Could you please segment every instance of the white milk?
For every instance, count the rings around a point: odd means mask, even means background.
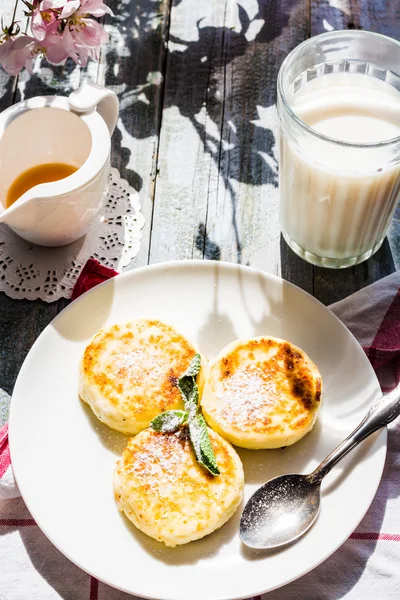
[[[320,257],[339,259],[358,257],[366,253],[372,253],[381,244],[396,206],[400,189],[400,166],[391,147],[362,148],[329,142],[301,131],[297,127],[290,132],[283,130],[281,137],[280,183],[281,187],[281,219],[284,235],[301,248]],[[323,75],[305,84],[289,98],[290,105],[299,118],[317,132],[343,142],[362,144],[377,143],[400,136],[400,92],[387,83],[367,75],[346,72]],[[392,164],[387,159],[391,151]]]

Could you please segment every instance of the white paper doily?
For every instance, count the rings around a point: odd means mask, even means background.
[[[0,224],[0,290],[15,299],[40,299],[50,302],[63,298],[70,298],[77,279],[86,261],[91,257],[97,259],[101,264],[119,271],[126,267],[139,251],[144,219],[141,210],[138,193],[125,180],[121,178],[117,169],[112,168],[110,174],[109,188],[106,201],[100,213],[85,236],[70,245],[57,248],[47,248],[34,245],[22,239],[4,224]]]

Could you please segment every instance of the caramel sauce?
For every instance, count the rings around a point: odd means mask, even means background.
[[[60,180],[65,178],[77,171],[77,167],[62,163],[49,163],[35,166],[21,173],[13,182],[7,192],[5,204],[7,209],[27,191],[37,185]]]

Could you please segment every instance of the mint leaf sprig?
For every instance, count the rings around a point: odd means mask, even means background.
[[[150,424],[153,430],[164,433],[173,433],[179,430],[180,427],[187,422],[188,418],[188,414],[186,411],[178,410],[168,410],[160,414],[152,420],[151,424]]]
[[[150,423],[150,427],[156,431],[167,433],[173,433],[178,431],[182,426],[187,424],[192,445],[197,461],[214,476],[220,474],[209,436],[207,426],[203,416],[199,410],[199,393],[196,378],[200,370],[201,364],[201,356],[196,354],[188,368],[179,379],[177,384],[184,402],[185,411],[175,410],[165,411],[159,415]]]
[[[192,445],[198,462],[204,467],[213,475],[219,475],[220,473],[216,460],[209,436],[207,427],[203,414],[199,413],[191,420],[189,420],[189,433]]]

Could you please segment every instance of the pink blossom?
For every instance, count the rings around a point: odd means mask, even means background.
[[[81,4],[80,0],[70,0],[65,3],[65,5],[59,17],[59,19],[65,19],[70,17],[75,13],[77,12],[81,5]]]
[[[31,73],[32,60],[35,54],[36,40],[32,37],[24,35],[13,39],[10,38],[0,46],[0,49],[8,43],[7,47],[3,48],[3,50],[0,54],[0,63],[4,70],[10,75],[16,75],[25,67]]]
[[[87,17],[91,15],[97,18],[107,14],[113,14],[110,8],[103,3],[102,0],[63,0],[63,4],[62,9],[57,18],[64,24],[62,33],[59,34],[60,38],[59,43],[51,50],[47,50],[47,58],[51,63],[55,49],[62,56],[61,46],[67,55],[71,57],[74,61],[82,66],[86,66],[87,62],[89,58],[99,60],[100,46],[108,41],[108,35],[97,21]],[[62,0],[44,0],[40,5],[40,9],[61,8],[58,3]],[[53,23],[48,23],[47,28],[53,27]],[[53,4],[57,2],[57,7]]]
[[[61,12],[68,1],[69,0],[44,0],[38,2],[32,13],[31,27],[33,36],[40,41],[44,40],[49,30],[52,31],[55,23],[57,22],[56,27],[60,26],[57,20]],[[79,0],[77,0],[77,1],[79,5]]]
[[[81,16],[87,17],[87,16],[91,15],[97,18],[103,16],[107,14],[113,15],[113,13],[109,7],[102,2],[102,0],[68,0],[59,18],[67,18],[73,15],[76,17]]]
[[[43,41],[39,41],[32,37],[26,35],[22,35],[16,38],[10,38],[0,45],[0,64],[9,75],[16,75],[25,67],[30,73],[32,70],[32,62],[35,57],[41,54],[45,55],[51,64],[62,64],[68,57],[68,53],[64,47],[61,36],[56,33],[50,33]]]
[[[33,12],[31,24],[32,33],[35,38],[40,41],[44,40],[49,30],[53,29],[55,24],[57,28],[59,25],[56,18],[56,16],[53,11],[42,11],[38,8]]]
[[[2,61],[5,61],[9,54],[13,43],[13,38],[10,37],[6,39],[0,44],[0,64],[2,64]]]
[[[64,6],[68,1],[69,0],[41,0],[43,1],[39,2],[38,3],[40,7],[40,10],[44,11],[53,10],[62,10]]]
[[[65,27],[62,38],[64,47],[68,54],[73,60],[82,66],[86,66],[88,58],[98,60],[101,45],[108,41],[108,35],[99,23],[91,19],[82,18],[74,20],[70,20]]]
[[[56,65],[63,64],[68,57],[69,56],[63,42],[63,36],[55,29],[52,31],[48,31],[45,39],[41,43],[41,49],[43,53],[46,57],[48,61],[52,64]]]
[[[32,0],[31,25],[32,36],[22,35],[5,39],[0,44],[0,65],[11,75],[16,75],[24,67],[31,69],[32,60],[39,55],[44,55],[51,64],[62,64],[69,56],[77,63],[82,66],[86,65],[89,58],[99,60],[100,46],[108,41],[108,35],[97,21],[91,17],[97,18],[107,14],[113,14],[110,8],[100,0]]]

